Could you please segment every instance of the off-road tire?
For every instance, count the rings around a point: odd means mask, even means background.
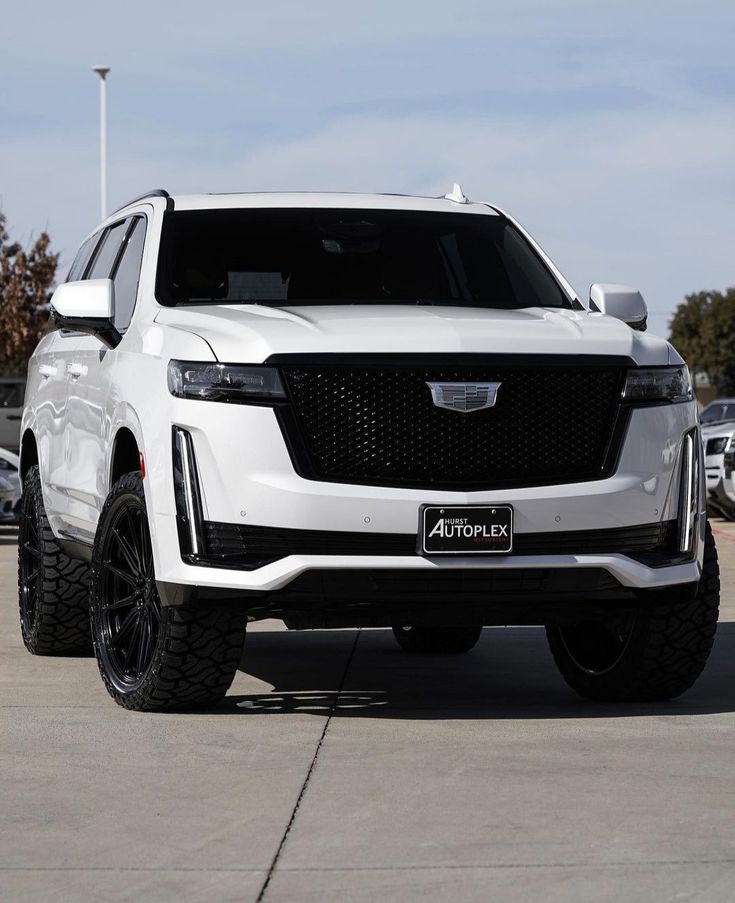
[[[393,626],[393,632],[398,644],[405,652],[422,654],[459,654],[469,652],[477,643],[481,635],[482,625],[473,626],[435,627],[415,626],[411,627]]]
[[[68,557],[57,542],[50,527],[44,506],[39,466],[34,464],[24,478],[18,537],[18,574],[20,622],[23,641],[29,652],[36,655],[90,655],[93,649],[89,623],[89,563]],[[37,570],[37,576],[29,581],[28,577]]]
[[[120,706],[139,711],[158,711],[207,707],[219,701],[227,692],[235,676],[241,658],[247,621],[243,615],[224,610],[199,606],[161,606],[152,569],[145,590],[160,617],[149,663],[136,679],[125,683],[113,666],[103,612],[109,585],[105,580],[104,556],[109,548],[110,533],[126,507],[142,511],[144,530],[149,537],[142,478],[139,473],[128,473],[120,478],[111,489],[100,516],[93,554],[90,605],[93,638],[100,672],[108,692]]]
[[[564,637],[564,627],[547,626],[547,636],[555,662],[566,682],[581,696],[592,700],[616,702],[661,701],[677,697],[693,685],[704,669],[712,647],[717,625],[720,591],[718,557],[712,532],[708,522],[706,526],[702,576],[694,600],[680,601],[672,591],[673,601],[637,610],[627,644],[618,661],[605,673],[590,673],[582,668],[571,655]]]

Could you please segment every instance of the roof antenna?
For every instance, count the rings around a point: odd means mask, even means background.
[[[451,193],[445,194],[443,198],[458,203],[465,204],[469,203],[469,199],[464,194],[460,184],[454,183]]]

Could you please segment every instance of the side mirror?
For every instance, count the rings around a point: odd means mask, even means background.
[[[590,309],[620,319],[635,330],[645,331],[648,313],[646,304],[639,291],[629,286],[616,284],[606,284],[594,283],[590,289]]]
[[[52,316],[59,327],[75,331],[95,335],[109,347],[113,348],[121,341],[121,335],[114,325],[114,287],[111,279],[93,279],[91,280],[67,282],[57,288],[51,299]]]

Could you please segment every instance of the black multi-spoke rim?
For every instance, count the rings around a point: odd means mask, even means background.
[[[567,652],[579,669],[592,676],[601,676],[610,672],[621,660],[627,650],[634,632],[636,620],[635,612],[629,611],[598,621],[587,621],[560,629],[560,635]]]
[[[127,504],[118,508],[107,534],[101,558],[99,616],[101,649],[109,675],[125,690],[133,689],[142,682],[151,665],[159,636],[161,616],[160,603],[155,583],[150,536],[145,512],[142,506]]]
[[[19,553],[20,575],[21,612],[22,624],[26,636],[30,636],[34,628],[39,608],[39,600],[41,577],[42,549],[38,525],[32,509],[24,510],[19,529]]]

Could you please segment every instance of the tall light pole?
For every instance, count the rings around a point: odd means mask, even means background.
[[[107,83],[106,79],[111,67],[103,66],[93,66],[92,68],[100,77],[100,202],[101,220],[105,219],[107,215]]]

